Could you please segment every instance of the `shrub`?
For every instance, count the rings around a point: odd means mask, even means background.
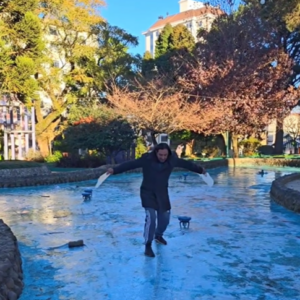
[[[247,139],[240,141],[238,145],[239,147],[243,147],[243,154],[246,156],[250,156],[255,154],[256,153],[257,153],[258,148],[261,144],[261,143],[258,139],[251,137],[248,139]]]
[[[201,153],[196,153],[200,156],[204,156],[203,155],[205,152],[205,157],[213,158],[216,157],[220,156],[220,149],[217,147],[209,146],[207,146],[202,148]]]
[[[35,153],[31,148],[26,155],[25,159],[28,161],[35,162],[44,162],[45,160],[41,153],[41,152],[36,150]]]
[[[60,160],[63,156],[61,152],[59,151],[55,151],[53,154],[46,157],[45,160],[48,163],[56,163],[60,161]]]
[[[143,154],[147,152],[147,149],[145,141],[143,137],[138,137],[137,140],[137,142],[135,150],[135,158],[140,158],[142,155]]]
[[[70,154],[66,156],[64,156],[56,163],[57,167],[68,168],[78,168],[80,163],[80,155],[76,154]]]
[[[269,145],[263,145],[265,146],[261,146],[257,148],[257,150],[260,154],[265,155],[272,155],[276,152],[275,151],[274,147],[273,147]]]
[[[85,156],[81,157],[79,167],[82,168],[96,168],[106,164],[105,156],[102,154],[86,154]]]
[[[57,166],[59,167],[68,168],[95,168],[106,164],[105,156],[102,154],[87,154],[83,156],[81,156],[78,154],[69,154],[68,156],[64,156],[57,162]]]

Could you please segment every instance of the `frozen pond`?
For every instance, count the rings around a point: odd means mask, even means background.
[[[169,246],[154,245],[153,249],[157,254],[156,258],[148,258],[143,255],[144,250],[142,232],[144,223],[144,212],[140,205],[139,194],[140,174],[111,176],[94,194],[91,202],[82,202],[81,193],[86,187],[94,185],[97,180],[81,183],[76,183],[50,187],[7,189],[0,190],[1,217],[11,227],[19,241],[25,274],[25,288],[20,300],[55,300],[59,299],[74,300],[207,300],[215,299],[220,300],[271,300],[300,299],[300,216],[286,210],[270,201],[269,192],[271,182],[277,176],[290,173],[294,170],[268,170],[268,174],[263,176],[257,175],[258,169],[243,168],[231,169],[223,168],[209,171],[216,181],[216,185],[212,188],[205,186],[197,175],[189,175],[185,183],[181,177],[182,173],[174,173],[170,182],[170,193],[173,205],[171,223],[165,235]],[[190,230],[181,230],[177,218],[178,214],[192,217]],[[65,244],[82,238],[87,246],[70,250]]]

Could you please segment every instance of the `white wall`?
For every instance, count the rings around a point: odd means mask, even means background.
[[[179,11],[182,12],[193,9],[196,9],[204,7],[204,3],[202,2],[195,1],[191,0],[180,0],[179,3]]]

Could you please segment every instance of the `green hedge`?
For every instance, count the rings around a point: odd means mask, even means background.
[[[6,160],[4,161],[0,161],[0,169],[11,169],[28,168],[40,167],[43,165],[42,163],[27,161],[10,160]]]

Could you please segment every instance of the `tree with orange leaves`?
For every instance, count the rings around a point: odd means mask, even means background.
[[[136,80],[133,85],[122,88],[114,86],[107,98],[117,112],[131,122],[137,129],[146,131],[151,133],[153,143],[156,143],[155,135],[159,133],[165,133],[170,134],[176,131],[187,129],[197,132],[201,132],[216,118],[216,114],[221,112],[216,111],[208,102],[202,104],[196,97],[192,98],[175,87],[170,85],[166,77],[160,77],[146,82],[143,80]]]
[[[101,0],[40,0],[38,13],[41,20],[44,35],[47,48],[45,55],[47,59],[43,67],[35,74],[35,78],[38,83],[40,92],[39,96],[35,98],[34,104],[36,112],[36,132],[38,145],[43,156],[47,156],[49,154],[51,142],[59,133],[58,128],[61,122],[61,117],[71,103],[76,102],[78,95],[82,96],[88,94],[84,86],[89,84],[92,80],[88,74],[86,66],[83,62],[89,60],[96,59],[96,55],[99,45],[95,36],[94,28],[104,20],[99,13],[105,2]],[[46,104],[42,102],[46,97],[48,106],[50,102],[51,107],[48,111],[46,116],[42,108]]]

